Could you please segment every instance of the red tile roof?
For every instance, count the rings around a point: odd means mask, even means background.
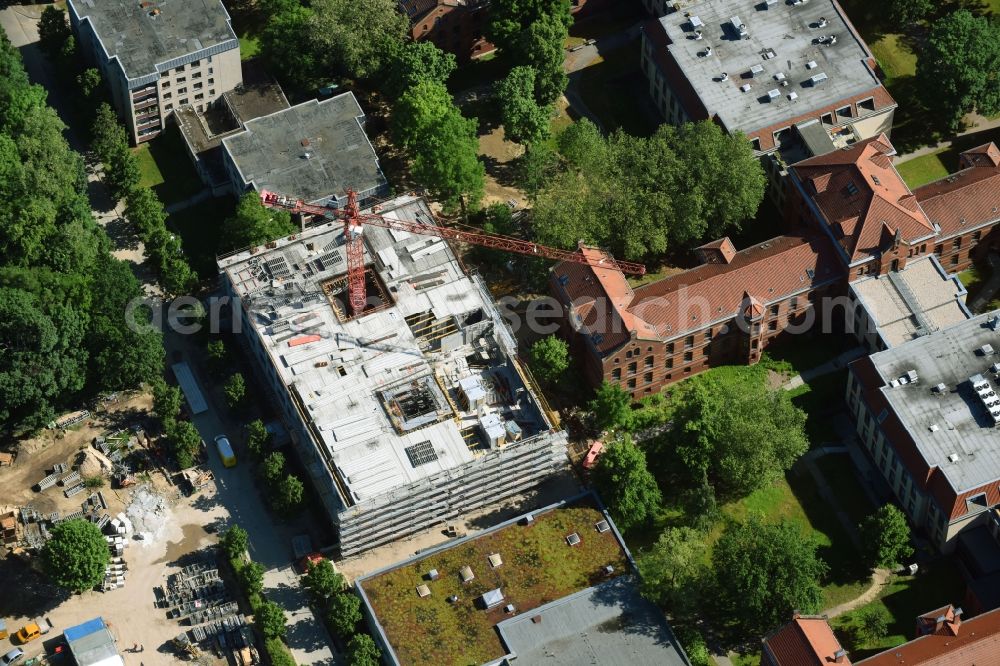
[[[695,268],[637,288],[631,311],[658,331],[661,338],[668,339],[702,328],[714,321],[728,319],[742,312],[746,295],[764,304],[785,299],[792,295],[843,277],[834,249],[827,239],[819,237],[782,236],[735,253],[729,263],[704,264]]]
[[[850,666],[850,660],[845,654],[840,662],[835,662],[834,655],[842,648],[825,617],[803,616],[796,618],[764,640],[764,653],[777,666],[826,666],[836,663],[845,666]]]
[[[941,227],[940,239],[944,239],[993,222],[1000,219],[1000,151],[995,144],[991,143],[962,153],[962,163],[970,166],[956,173],[918,188],[913,192],[928,218]]]
[[[846,149],[802,161],[792,167],[800,182],[813,185],[812,199],[825,218],[833,235],[852,262],[874,256],[889,245],[897,234],[904,241],[912,241],[934,234],[934,227],[914,201],[912,194],[890,161],[895,151],[884,134],[853,145]]]
[[[858,662],[855,666],[895,666],[904,664],[908,666],[994,666],[1000,663],[1000,608],[962,622],[958,627],[951,630],[944,628],[933,634],[919,637],[909,642]]]

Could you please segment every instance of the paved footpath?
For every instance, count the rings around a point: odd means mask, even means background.
[[[969,127],[954,136],[956,138],[970,134],[982,132],[1000,127],[1000,117],[992,119],[976,114],[972,114],[966,118]],[[934,153],[952,146],[954,139],[950,139],[903,154],[896,156],[893,161],[897,164],[926,155]]]

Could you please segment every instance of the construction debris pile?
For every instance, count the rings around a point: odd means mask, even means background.
[[[158,540],[170,521],[169,511],[164,497],[158,494],[147,484],[137,487],[125,512],[130,520],[138,538],[147,542],[153,542]]]
[[[196,644],[209,639],[216,639],[221,649],[231,649],[237,664],[257,664],[257,652],[252,643],[252,636],[246,626],[245,618],[240,614],[238,605],[232,598],[214,563],[213,556],[209,555],[168,578],[167,585],[156,589],[158,607],[167,609],[167,616],[193,627],[175,637],[174,643],[178,648],[195,656],[199,653]]]
[[[134,426],[129,430],[120,430],[103,437],[97,437],[94,441],[94,447],[106,456],[112,465],[111,472],[112,480],[118,487],[123,488],[135,485],[135,471],[132,464],[127,461],[126,457],[145,441],[145,433],[140,427]]]
[[[49,529],[60,522],[75,519],[84,519],[96,524],[99,528],[103,528],[110,519],[108,515],[102,512],[107,510],[108,505],[102,492],[98,492],[90,494],[81,505],[81,510],[62,516],[58,511],[47,514],[41,514],[30,504],[20,507],[19,511],[23,529],[21,541],[26,548],[37,550],[41,549],[50,537]],[[83,490],[84,486],[80,483],[79,490],[75,490],[66,497],[74,495]]]

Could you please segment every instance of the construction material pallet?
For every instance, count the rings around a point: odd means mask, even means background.
[[[72,497],[81,492],[85,489],[84,483],[80,483],[71,488],[64,490],[64,494],[66,498]]]
[[[199,626],[193,628],[190,633],[195,640],[200,642],[224,632],[236,630],[245,625],[245,619],[240,615],[233,615]]]
[[[59,480],[59,474],[50,474],[41,480],[38,484],[39,491],[43,491],[55,485]]]
[[[215,620],[238,612],[238,604],[235,602],[230,602],[217,606],[213,606],[191,614],[188,618],[191,625],[196,625]]]
[[[60,481],[61,485],[66,486],[70,486],[81,479],[80,471],[74,471],[64,477]]]
[[[60,475],[66,472],[66,464],[62,463],[58,463],[53,466],[53,474]]]

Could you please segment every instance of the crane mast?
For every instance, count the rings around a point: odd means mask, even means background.
[[[333,209],[308,203],[262,189],[260,196],[263,206],[287,210],[293,213],[317,215],[329,219],[342,221],[347,252],[349,296],[352,311],[357,315],[363,311],[367,300],[365,279],[363,229],[365,225],[369,225],[462,242],[526,255],[589,265],[593,268],[614,269],[626,274],[643,275],[646,268],[641,264],[616,260],[608,256],[601,259],[592,259],[580,251],[571,251],[554,248],[521,239],[477,231],[471,231],[388,218],[376,214],[360,212],[356,192],[347,190],[348,201],[343,209]]]

